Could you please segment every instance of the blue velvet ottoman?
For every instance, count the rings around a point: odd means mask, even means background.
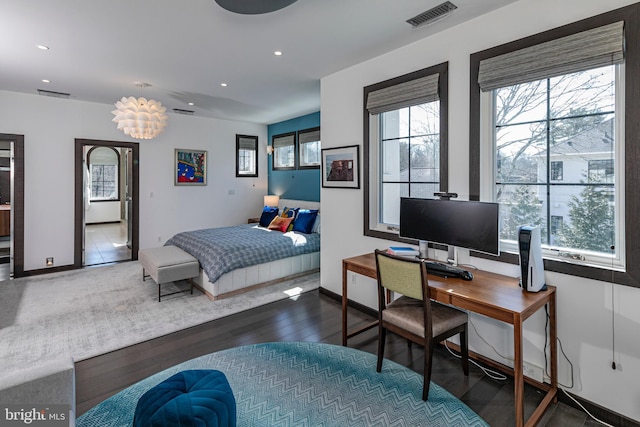
[[[167,427],[171,426],[190,427],[236,427],[236,403],[230,386],[224,374],[217,370],[185,370],[170,377],[144,393],[138,401],[134,416],[133,427]]]

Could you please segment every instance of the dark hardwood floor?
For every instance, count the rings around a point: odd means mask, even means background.
[[[197,326],[162,337],[76,363],[77,413],[81,415],[93,406],[124,388],[152,374],[186,360],[223,349],[255,343],[281,341],[306,341],[321,342],[340,345],[341,339],[341,308],[338,302],[327,296],[315,291]],[[492,426],[515,426],[513,384],[512,380],[500,381],[491,379],[475,366],[471,364],[469,377],[463,376],[460,361],[441,347],[436,349],[433,364],[432,380],[456,396],[481,416]],[[539,426],[595,426],[600,424],[590,420],[584,412],[562,403],[550,406]],[[421,373],[424,354],[422,348],[414,345],[410,349],[405,341],[389,333],[386,352],[386,357]],[[348,346],[376,354],[377,332],[373,329],[351,339]],[[541,393],[532,387],[526,385],[526,417],[541,399]],[[350,327],[370,322],[372,318],[358,311],[350,309],[349,318]]]

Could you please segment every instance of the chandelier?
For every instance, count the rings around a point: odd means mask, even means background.
[[[166,125],[167,115],[165,114],[166,108],[162,106],[160,102],[142,97],[137,98],[133,97],[124,97],[115,103],[116,109],[111,112],[116,116],[111,120],[117,123],[117,129],[122,130],[125,134],[137,139],[151,139],[162,133]],[[137,84],[142,88],[150,86],[146,83]]]

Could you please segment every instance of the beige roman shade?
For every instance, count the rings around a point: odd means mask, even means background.
[[[435,101],[439,99],[438,91],[439,77],[438,73],[431,75],[419,78],[409,81],[370,92],[367,98],[366,107],[369,113],[374,115],[407,107]]]
[[[320,141],[320,131],[318,128],[317,130],[298,132],[298,142],[300,145],[313,142]]]
[[[624,22],[620,21],[592,29],[486,59],[481,61],[479,67],[478,83],[482,91],[489,91],[495,89],[581,71],[624,62]]]
[[[274,149],[288,146],[292,146],[295,145],[295,134],[288,134],[290,135],[286,135],[275,137],[273,139],[273,143]]]

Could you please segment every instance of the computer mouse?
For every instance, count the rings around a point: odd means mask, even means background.
[[[473,279],[473,275],[471,272],[464,270],[462,271],[461,271],[459,275],[463,280],[467,280],[469,281]]]

